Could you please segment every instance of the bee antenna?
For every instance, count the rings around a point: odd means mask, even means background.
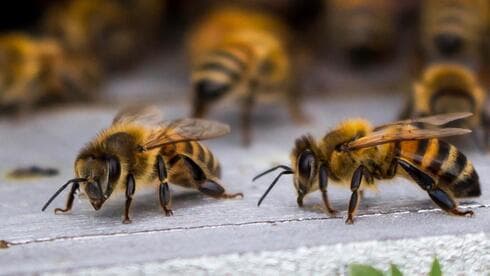
[[[254,177],[252,181],[254,181],[263,176],[280,168],[282,168],[286,171],[288,171],[292,172],[292,170],[289,166],[283,165],[279,165],[265,171]]]
[[[260,206],[262,202],[268,194],[270,191],[278,181],[282,175],[292,174],[295,173],[291,170],[288,170],[281,172],[274,180],[271,184],[266,191],[259,200],[257,206]],[[276,169],[278,168],[273,168]]]
[[[87,181],[87,179],[83,178],[76,178],[69,180],[69,181],[58,189],[45,204],[42,209],[42,211],[46,211],[45,210],[58,195],[70,184],[73,183]]]

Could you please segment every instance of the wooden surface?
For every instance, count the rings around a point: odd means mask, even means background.
[[[57,188],[71,178],[74,158],[80,148],[98,131],[109,124],[117,109],[114,105],[93,107],[74,107],[39,113],[35,117],[12,121],[0,121],[0,171],[2,175],[19,166],[38,165],[58,168],[61,175],[51,178],[16,181],[4,178],[0,179],[0,240],[6,240],[10,248],[0,250],[0,274],[10,274],[44,272],[73,272],[89,268],[90,273],[110,268],[147,263],[157,263],[196,257],[238,253],[271,252],[357,242],[423,238],[442,235],[480,237],[488,244],[490,229],[490,156],[481,154],[471,146],[464,150],[475,165],[481,179],[483,196],[479,198],[463,200],[462,207],[475,209],[474,218],[461,218],[450,216],[439,210],[417,186],[405,180],[397,179],[382,184],[378,192],[370,191],[362,202],[354,225],[344,225],[350,192],[346,189],[333,186],[328,189],[334,207],[341,211],[337,217],[328,217],[323,211],[319,194],[313,194],[305,199],[305,209],[297,208],[291,177],[284,177],[259,209],[256,205],[258,199],[272,179],[272,175],[252,183],[252,176],[274,164],[289,163],[288,157],[295,138],[308,131],[319,137],[344,118],[362,116],[378,124],[394,120],[403,103],[402,95],[390,92],[362,91],[363,87],[358,87],[359,92],[337,91],[307,99],[305,109],[312,121],[300,127],[291,124],[284,108],[272,106],[260,106],[254,116],[254,144],[249,148],[241,148],[239,131],[235,128],[231,135],[207,143],[222,163],[226,188],[231,192],[244,192],[245,198],[241,200],[215,200],[191,191],[174,189],[174,217],[165,217],[159,207],[156,189],[137,190],[132,210],[133,224],[127,225],[121,224],[124,195],[113,196],[99,211],[94,211],[84,198],[76,199],[72,213],[54,216],[52,208],[63,206],[66,196],[66,191],[43,213],[39,209]],[[184,117],[189,113],[185,95],[163,98],[158,103],[168,118]],[[469,258],[482,271],[488,270],[488,246],[479,254],[462,254],[459,258]],[[213,118],[237,125],[237,115],[233,107],[227,106],[213,113]],[[140,92],[150,96],[158,85],[158,76],[152,76]],[[126,80],[126,90],[141,86]],[[116,91],[122,84],[116,82],[106,89]],[[432,251],[426,251],[426,258],[431,259]],[[447,263],[451,258],[442,258]],[[280,259],[280,253],[273,258]]]

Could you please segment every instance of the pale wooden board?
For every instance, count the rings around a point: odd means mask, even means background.
[[[408,181],[397,179],[381,186],[378,193],[368,192],[360,207],[359,216],[354,226],[344,225],[344,219],[349,197],[349,190],[332,186],[329,191],[334,207],[342,211],[337,218],[329,218],[322,212],[320,195],[315,194],[305,200],[306,208],[297,208],[290,176],[284,177],[259,209],[255,204],[272,179],[272,175],[255,183],[251,182],[252,176],[277,163],[289,163],[288,156],[295,138],[309,131],[319,138],[341,120],[350,117],[362,116],[376,123],[384,123],[395,119],[403,101],[401,94],[390,92],[365,91],[362,86],[356,91],[331,91],[327,94],[308,99],[304,108],[312,119],[308,125],[294,126],[289,120],[284,107],[268,105],[259,107],[254,117],[254,145],[249,148],[241,148],[238,128],[228,137],[206,142],[223,163],[224,179],[228,191],[241,191],[246,194],[243,200],[214,200],[190,191],[175,191],[174,217],[164,217],[159,207],[155,190],[137,191],[132,212],[134,224],[124,225],[120,222],[123,209],[123,196],[112,199],[98,212],[94,211],[84,199],[76,200],[73,212],[65,215],[53,215],[52,208],[63,205],[66,193],[56,200],[46,213],[39,212],[42,205],[57,188],[72,176],[73,159],[80,148],[99,130],[108,125],[117,110],[116,106],[74,107],[39,113],[33,118],[10,121],[0,121],[0,172],[3,176],[8,170],[18,166],[36,164],[59,168],[61,173],[58,177],[24,181],[0,180],[0,238],[13,244],[11,248],[0,251],[0,274],[42,271],[67,271],[84,267],[104,266],[227,253],[287,249],[305,246],[340,243],[351,241],[380,240],[450,234],[490,232],[489,194],[490,158],[470,147],[466,151],[478,170],[482,181],[483,197],[465,200],[462,205],[475,208],[476,216],[472,219],[451,217],[437,210],[426,194]],[[162,92],[164,100],[157,102],[168,118],[184,117],[189,113],[185,94],[170,96]],[[225,106],[213,113],[212,117],[236,126],[238,122],[236,110],[231,106]]]

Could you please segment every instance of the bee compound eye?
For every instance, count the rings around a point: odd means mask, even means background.
[[[108,174],[109,182],[111,182],[111,183],[117,180],[120,175],[120,162],[115,158],[111,157],[107,162],[108,162]]]
[[[313,153],[309,150],[302,152],[298,159],[298,169],[299,175],[308,179],[312,178],[312,168],[314,167],[315,163],[315,157]]]

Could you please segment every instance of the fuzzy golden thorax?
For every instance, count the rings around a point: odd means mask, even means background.
[[[325,159],[328,165],[329,173],[330,178],[337,181],[345,180],[352,175],[352,173],[360,162],[371,155],[372,149],[365,149],[348,152],[341,151],[341,146],[358,138],[365,136],[371,132],[373,128],[370,122],[360,118],[358,119],[350,119],[341,123],[324,137],[319,146],[322,151],[322,155]]]
[[[88,180],[82,184],[82,188],[87,195],[94,208],[98,210],[118,186],[123,187],[128,174],[132,173],[137,180],[150,181],[154,176],[154,170],[156,155],[156,151],[149,151],[141,152],[138,148],[149,134],[149,130],[142,126],[138,125],[132,125],[120,124],[111,127],[103,131],[91,142],[81,150],[75,162],[75,173],[78,178],[84,178]]]

